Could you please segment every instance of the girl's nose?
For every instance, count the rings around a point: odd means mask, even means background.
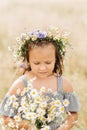
[[[42,66],[41,64],[39,69],[42,71],[46,69],[46,67],[43,63]]]

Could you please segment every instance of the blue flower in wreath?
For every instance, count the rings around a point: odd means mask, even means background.
[[[37,33],[38,36],[36,37],[41,38],[46,38],[47,34],[48,33],[44,32],[38,31],[38,35]]]

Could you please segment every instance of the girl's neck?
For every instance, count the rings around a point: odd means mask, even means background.
[[[32,78],[36,78],[33,83],[34,88],[38,90],[42,87],[40,86],[45,86],[45,88],[50,89],[52,89],[54,93],[55,92],[57,91],[57,74],[52,74],[45,78],[41,78],[37,77],[30,71],[29,72],[25,72],[27,73],[25,74],[28,81],[29,80]]]

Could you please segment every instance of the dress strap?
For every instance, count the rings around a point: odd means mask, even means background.
[[[19,78],[22,80],[22,81],[25,87],[29,86],[28,85],[26,77],[24,75]]]
[[[60,76],[58,76],[58,92],[62,92],[62,77]]]

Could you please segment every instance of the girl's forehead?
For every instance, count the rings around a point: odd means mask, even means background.
[[[45,45],[47,46],[42,46],[36,47],[32,49],[31,50],[29,53],[30,60],[31,59],[41,59],[39,58],[43,59],[41,58],[46,59],[50,59],[48,58],[53,59],[55,56],[55,47],[52,45]]]

